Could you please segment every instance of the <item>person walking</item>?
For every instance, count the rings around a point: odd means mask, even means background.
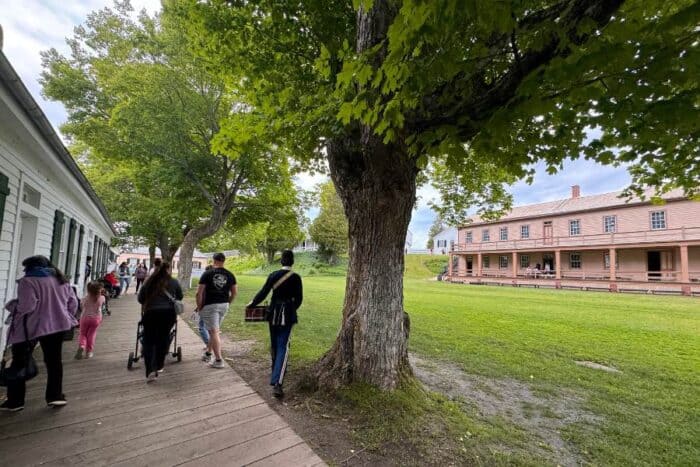
[[[137,299],[143,306],[142,322],[143,326],[143,356],[146,369],[146,377],[148,382],[153,381],[163,369],[170,342],[170,332],[177,319],[174,303],[175,300],[182,300],[183,293],[179,282],[171,277],[169,263],[163,262],[145,282],[139,292]]]
[[[103,294],[103,284],[97,281],[89,282],[87,288],[88,292],[85,297],[81,300],[80,305],[81,311],[79,333],[79,345],[74,359],[83,359],[83,352],[88,359],[93,357],[94,344],[96,339],[97,331],[102,321],[102,308],[106,300]]]
[[[118,269],[119,279],[119,283],[121,288],[121,292],[124,296],[127,294],[131,279],[131,272],[129,267],[126,262],[122,262]]]
[[[139,263],[136,268],[135,272],[136,286],[135,292],[138,294],[140,288],[148,275],[148,271],[144,263]]]
[[[297,310],[301,306],[303,298],[302,278],[291,270],[294,263],[294,256],[292,251],[284,250],[281,256],[281,261],[282,268],[270,274],[263,287],[246,307],[254,307],[263,301],[272,290],[272,296],[268,311],[268,319],[270,336],[272,368],[270,383],[273,388],[273,395],[278,398],[284,397],[284,393],[282,387],[288,359],[290,337],[292,328],[298,321]]]
[[[62,385],[63,381],[62,348],[65,333],[78,323],[75,317],[78,306],[77,298],[67,279],[46,257],[38,255],[29,257],[23,260],[24,276],[17,281],[17,298],[7,303],[6,308],[11,314],[11,322],[6,340],[12,347],[12,361],[10,368],[17,370],[25,368],[32,355],[37,339],[41,346],[47,374],[45,400],[50,407],[61,407],[67,404]],[[7,389],[7,400],[0,405],[1,411],[18,411],[24,409],[26,389],[26,380],[8,382]]]
[[[196,302],[200,315],[209,333],[209,339],[203,360],[209,363],[212,368],[224,368],[221,351],[220,326],[227,312],[230,304],[234,299],[237,293],[237,288],[235,276],[231,272],[224,268],[225,257],[224,253],[215,253],[213,257],[213,267],[209,270],[205,271],[200,278],[196,296]],[[212,352],[214,357],[212,362]]]

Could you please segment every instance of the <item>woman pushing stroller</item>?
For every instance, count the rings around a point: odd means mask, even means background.
[[[182,300],[183,294],[179,282],[170,276],[170,263],[163,262],[145,282],[138,293],[138,302],[143,305],[143,314],[142,318],[143,330],[143,356],[146,369],[146,377],[148,382],[153,381],[163,369],[165,360],[170,344],[170,331],[175,324],[177,317],[174,304],[174,300]]]

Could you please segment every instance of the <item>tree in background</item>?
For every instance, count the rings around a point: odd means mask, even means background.
[[[170,184],[168,180],[161,177],[167,172],[152,169],[137,163],[127,164],[115,164],[108,158],[101,157],[81,144],[74,144],[71,149],[71,153],[77,156],[79,164],[105,205],[114,223],[123,226],[119,240],[121,245],[137,245],[142,244],[160,248],[163,260],[170,262],[182,243],[185,231],[183,227],[202,213],[195,203],[182,204],[179,200],[197,195],[188,190],[192,185]],[[174,195],[179,188],[179,193]]]
[[[429,230],[428,236],[428,240],[426,246],[427,249],[432,250],[434,247],[434,237],[444,230],[446,227],[446,225],[440,216],[438,215],[433,222]]]
[[[303,214],[305,205],[304,194],[296,189],[289,176],[285,176],[278,185],[267,185],[265,189],[259,191],[256,197],[245,202],[240,201],[221,230],[201,244],[207,251],[220,250],[237,250],[246,254],[260,253],[264,255],[268,263],[272,263],[277,252],[287,249],[291,249],[305,238],[301,228],[305,220]],[[288,166],[285,162],[280,169],[285,174],[288,170]]]
[[[147,195],[151,201],[140,199],[134,209],[143,210],[144,218],[131,218],[136,229],[140,223],[167,223],[162,235],[152,239],[160,245],[164,255],[173,254],[179,241],[181,250],[177,273],[184,287],[189,287],[194,249],[199,242],[213,234],[221,227],[240,201],[255,198],[259,190],[269,184],[280,186],[285,175],[277,169],[285,164],[280,150],[275,150],[261,134],[265,132],[265,123],[239,100],[220,78],[208,72],[201,62],[191,54],[176,18],[150,17],[143,11],[135,21],[131,16],[133,11],[128,2],[116,2],[113,10],[108,8],[89,14],[85,25],[77,27],[73,38],[68,40],[71,50],[70,58],[61,56],[54,48],[43,54],[42,84],[46,95],[64,103],[68,112],[68,121],[62,128],[64,132],[85,144],[101,157],[107,158],[116,165],[135,166],[152,185]],[[174,243],[163,244],[169,229],[178,229],[182,235]],[[170,214],[158,216],[163,208],[171,208]]]
[[[277,138],[303,162],[326,160],[349,221],[349,266],[342,324],[334,346],[317,365],[319,384],[330,388],[360,380],[390,390],[411,374],[408,356],[409,321],[403,306],[404,243],[418,185],[426,180],[425,167],[434,166],[453,176],[443,192],[446,209],[477,201],[485,214],[506,210],[510,202],[502,183],[532,177],[532,164],[542,160],[554,172],[566,158],[584,156],[605,164],[631,163],[632,191],[641,193],[647,184],[661,192],[680,185],[690,195],[697,193],[700,176],[700,115],[698,93],[700,4],[694,0],[532,0],[517,2],[438,0],[358,0],[290,1],[166,0],[165,11],[188,20],[187,32],[203,59],[238,86],[247,103],[265,115]],[[466,190],[453,181],[465,181]]]
[[[343,211],[343,206],[334,186],[330,181],[320,185],[318,193],[320,210],[319,214],[313,221],[309,229],[309,233],[312,239],[318,246],[318,253],[324,261],[330,264],[334,264],[338,261],[338,256],[347,252],[348,246],[348,222]]]

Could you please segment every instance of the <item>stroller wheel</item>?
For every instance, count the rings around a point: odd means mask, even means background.
[[[177,348],[176,357],[178,362],[181,362],[182,360],[182,349],[179,345]]]
[[[128,370],[132,369],[133,363],[136,361],[134,357],[134,352],[130,352],[129,355],[127,365]]]

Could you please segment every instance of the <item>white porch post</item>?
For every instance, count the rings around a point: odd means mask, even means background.
[[[556,251],[555,249],[555,279],[560,281],[561,277],[561,251],[557,249]]]
[[[477,253],[477,263],[476,276],[479,277],[482,275],[482,253]]]
[[[453,275],[453,259],[454,255],[450,252],[449,256],[448,269],[448,275],[451,279]]]
[[[517,277],[518,266],[517,261],[517,252],[512,252],[512,276],[515,280]]]

